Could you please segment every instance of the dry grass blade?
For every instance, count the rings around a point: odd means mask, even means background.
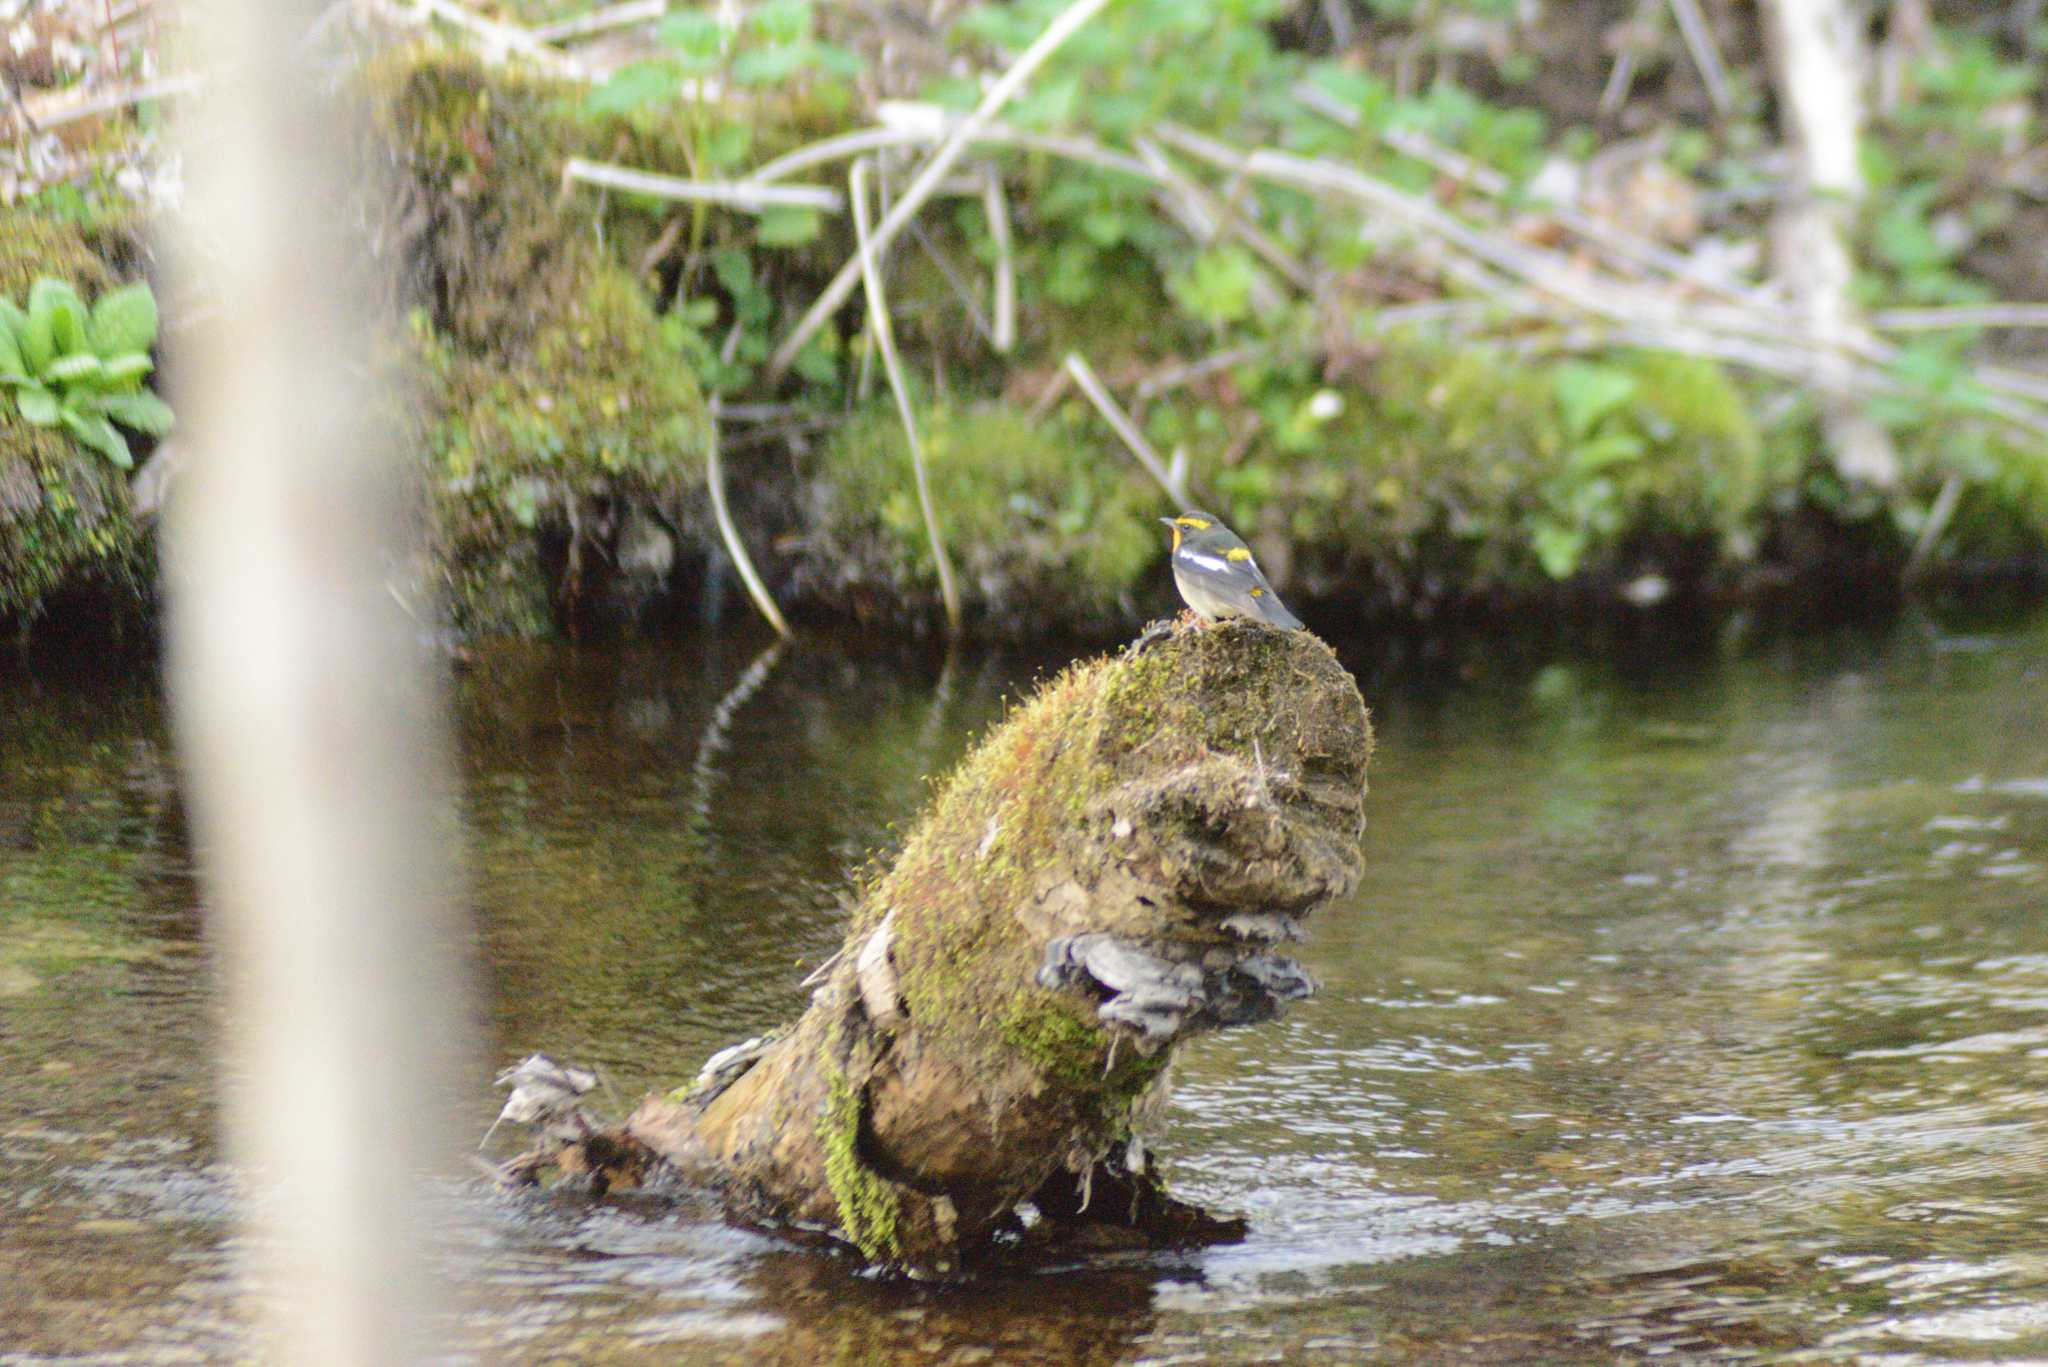
[[[994,316],[992,346],[998,354],[1007,354],[1015,348],[1017,333],[1017,288],[1011,224],[1007,198],[1000,174],[992,167],[985,167],[983,178],[984,211],[997,259],[993,268]]]
[[[1682,36],[1717,114],[1727,114],[1733,103],[1725,68],[1721,60],[1710,28],[1696,0],[1669,0],[1677,19]]]
[[[1109,0],[1077,0],[1061,13],[992,86],[972,113],[955,127],[916,174],[902,197],[876,227],[873,237],[875,252],[885,251],[910,218],[918,212],[986,123],[1021,90],[1028,78],[1069,37],[1104,7]],[[860,259],[846,263],[770,359],[766,374],[772,382],[786,374],[801,349],[830,316],[844,303],[861,275]]]
[[[1136,458],[1175,502],[1177,509],[1187,509],[1193,505],[1184,480],[1169,468],[1102,383],[1090,364],[1078,353],[1070,353],[1065,357],[1064,369],[1094,405]]]
[[[867,181],[870,163],[865,159],[856,161],[850,172],[850,195],[857,241],[856,259],[866,296],[872,333],[893,391],[905,429],[919,501],[940,580],[941,592],[950,632],[957,635],[962,626],[957,584],[938,522],[914,412],[895,346],[878,260],[879,246],[868,222]]]
[[[732,519],[727,501],[720,451],[722,439],[719,429],[719,407],[715,398],[712,405],[712,429],[707,461],[707,481],[711,495],[714,517],[724,543],[756,608],[782,637],[787,638],[793,634],[756,569]]]

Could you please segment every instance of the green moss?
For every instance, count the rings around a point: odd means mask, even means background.
[[[380,95],[380,129],[430,212],[413,246],[415,310],[403,353],[422,383],[416,431],[432,500],[435,557],[458,625],[482,634],[543,635],[582,586],[575,573],[586,557],[601,562],[608,547],[592,540],[625,506],[652,510],[680,529],[696,528],[710,431],[707,404],[691,370],[665,339],[650,295],[559,199],[560,164],[594,134],[571,93],[537,82],[490,74],[468,59],[409,53],[380,65],[369,78]],[[543,546],[567,547],[558,582]]]
[[[1034,983],[1041,946],[1025,925],[1029,906],[1089,857],[1091,823],[1107,821],[1097,802],[1137,773],[1170,774],[1220,751],[1321,752],[1322,739],[1304,737],[1299,709],[1282,705],[1276,694],[1297,683],[1288,654],[1302,643],[1255,627],[1194,632],[1172,648],[1085,661],[1060,674],[1017,709],[960,763],[892,867],[863,902],[861,933],[893,911],[896,929],[894,955],[906,1007],[924,1037],[959,1053],[969,1073],[1019,1059],[1102,1119],[1105,1139],[1132,1094],[1149,1084],[1162,1061],[1132,1048],[1114,1051],[1107,1032],[1075,1015],[1071,1004]],[[960,915],[962,899],[984,912]]]
[[[901,1254],[898,1235],[899,1199],[890,1184],[866,1165],[860,1155],[860,1132],[864,1119],[862,1099],[841,1070],[835,1067],[829,1076],[827,1101],[818,1119],[818,1136],[824,1150],[827,1182],[836,1203],[843,1232],[865,1257],[879,1261]]]
[[[1015,1004],[999,1025],[1003,1041],[1026,1057],[1040,1075],[1077,1089],[1091,1088],[1100,1078],[1108,1039],[1102,1027],[1079,1020],[1067,1006],[1048,993],[1044,1002]]]
[[[1525,358],[1496,345],[1451,342],[1411,332],[1376,340],[1376,358],[1357,385],[1338,391],[1343,412],[1319,427],[1295,420],[1319,376],[1269,375],[1259,404],[1275,416],[1241,468],[1218,476],[1241,530],[1271,529],[1297,556],[1297,578],[1331,586],[1365,579],[1477,591],[1536,589],[1557,575],[1622,568],[1638,547],[1693,544],[1729,560],[1748,557],[1773,495],[1797,488],[1798,470],[1770,458],[1746,394],[1717,363],[1653,352],[1617,352],[1594,361]],[[1622,398],[1590,420],[1570,402],[1573,381],[1594,374]]]
[[[81,227],[22,207],[0,207],[0,293],[21,306],[35,278],[46,275],[72,282],[88,299],[115,282],[112,273]]]
[[[1082,620],[1110,610],[1158,557],[1157,495],[1126,457],[1054,422],[1032,422],[1022,411],[1000,404],[970,409],[941,404],[923,408],[918,417],[940,523],[969,605],[991,612],[1022,611]],[[829,512],[813,543],[817,579],[834,581],[833,592],[844,597],[871,587],[929,602],[938,582],[904,433],[893,408],[876,406],[846,425],[821,449],[816,474],[830,489]]]

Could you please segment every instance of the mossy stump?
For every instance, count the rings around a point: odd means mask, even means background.
[[[625,1131],[688,1179],[721,1189],[735,1217],[827,1231],[874,1261],[942,1273],[1019,1223],[1020,1202],[1039,1214],[1037,1236],[1083,1219],[1175,1237],[1199,1233],[1202,1218],[1165,1199],[1135,1129],[1161,1095],[1173,1046],[1195,1031],[1268,1018],[1313,985],[1277,948],[1315,907],[1352,889],[1359,876],[1371,724],[1354,680],[1312,635],[1240,624],[1155,630],[1136,648],[1074,666],[1044,686],[965,757],[888,869],[867,888],[847,938],[802,1017],[784,1033],[713,1059],[695,1087],[644,1101]]]

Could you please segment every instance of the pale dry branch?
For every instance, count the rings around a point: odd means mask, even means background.
[[[937,517],[911,399],[895,347],[878,258],[880,245],[870,228],[866,195],[870,162],[860,158],[850,170],[849,187],[857,244],[856,258],[865,292],[873,337],[879,351],[904,424],[919,501],[940,580],[941,593],[951,634],[958,635],[962,624],[958,590]]]
[[[788,638],[793,634],[755,567],[733,520],[728,506],[720,450],[722,439],[719,429],[719,404],[714,398],[711,408],[711,429],[709,449],[707,453],[707,480],[711,496],[715,521],[723,541],[755,606],[781,637]]]
[[[1106,5],[1109,0],[1074,0],[995,82],[971,114],[954,128],[915,175],[903,196],[874,229],[874,251],[885,251],[906,222],[918,212],[982,127],[1021,90],[1030,77],[1061,44]],[[785,375],[802,348],[830,316],[844,303],[862,273],[861,260],[872,253],[866,253],[846,263],[772,356],[767,369],[771,381]]]
[[[1716,113],[1724,115],[1731,110],[1733,102],[1725,67],[1721,59],[1710,28],[1696,0],[1669,0],[1683,39]]]
[[[829,187],[767,185],[748,182],[708,181],[673,176],[572,157],[564,163],[563,181],[639,193],[676,201],[711,203],[755,214],[776,207],[799,207],[837,214],[844,210],[843,196]]]
[[[542,43],[558,44],[661,18],[668,10],[668,0],[625,0],[625,1],[547,24],[535,26],[529,31],[534,38]]]
[[[998,354],[1007,354],[1014,349],[1017,337],[1017,291],[1015,261],[1008,201],[1000,174],[993,167],[984,167],[983,196],[984,212],[996,256],[992,271],[994,301],[993,348]]]

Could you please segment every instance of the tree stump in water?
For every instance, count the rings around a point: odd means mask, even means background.
[[[891,867],[865,888],[847,939],[803,1016],[783,1033],[713,1058],[695,1088],[645,1100],[624,1130],[687,1179],[717,1188],[735,1217],[827,1230],[875,1261],[941,1272],[1015,1222],[1025,1201],[1053,1228],[1076,1218],[1191,1234],[1202,1217],[1169,1201],[1147,1167],[1134,1127],[1159,1099],[1174,1044],[1198,1031],[1268,1019],[1314,984],[1281,950],[1313,908],[1352,889],[1359,877],[1371,724],[1353,678],[1311,634],[1232,624],[1176,630],[1117,656],[1077,664],[1043,687],[978,744],[944,785]]]

